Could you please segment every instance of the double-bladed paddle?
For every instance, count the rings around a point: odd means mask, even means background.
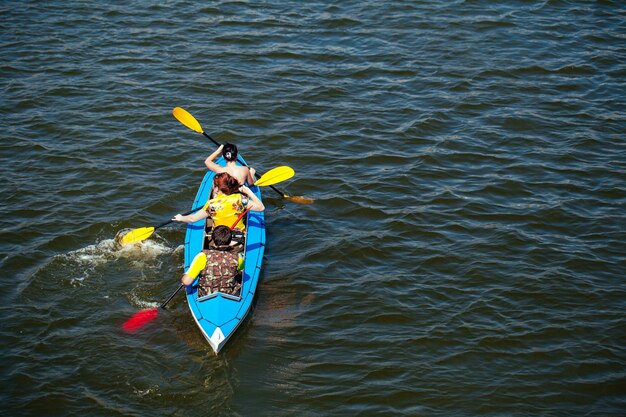
[[[254,185],[259,186],[272,186],[272,185],[286,180],[294,176],[295,174],[294,170],[290,167],[286,166],[279,166],[267,172],[255,181]],[[171,219],[158,225],[151,227],[145,227],[134,229],[123,235],[120,240],[120,245],[125,245],[142,241],[148,239],[153,234],[155,230],[176,221]],[[201,209],[203,206],[195,208],[188,212],[182,215],[187,215],[193,213]]]
[[[121,326],[122,328],[129,333],[133,333],[139,330],[150,322],[157,318],[158,314],[158,308],[152,308],[147,310],[143,310],[135,314]],[[189,267],[188,271],[195,271],[191,273],[199,274],[206,266],[207,260],[206,256],[196,256]],[[165,309],[166,306],[184,286],[182,283],[177,289],[159,308]]]
[[[220,146],[220,144],[204,131],[198,121],[189,112],[179,107],[173,108],[173,114],[176,119],[188,128],[198,133],[200,133],[213,142],[215,145]],[[290,196],[274,187],[270,186],[272,189],[284,198],[290,201],[301,204],[311,204],[315,201],[313,199],[301,196]],[[248,166],[239,157],[237,160],[241,165]]]
[[[153,234],[155,230],[159,228],[174,222],[175,221],[171,219],[154,226],[137,228],[130,231],[123,235],[119,241],[122,246],[133,243],[139,242],[147,239]],[[193,209],[183,214],[184,215],[191,214],[201,209],[203,207],[201,206]]]

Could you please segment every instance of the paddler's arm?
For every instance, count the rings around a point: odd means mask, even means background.
[[[181,279],[182,284],[188,286],[192,284],[195,279],[206,266],[207,262],[207,258],[205,253],[199,252],[194,258],[188,270],[184,274]]]
[[[247,183],[250,187],[253,183],[254,185],[254,177],[256,172],[254,168],[250,167],[248,167],[248,174],[246,180]]]
[[[205,219],[209,216],[206,210],[202,209],[190,215],[182,216],[184,215],[178,214],[171,219],[171,220],[180,222],[189,223],[193,223],[200,220]]]
[[[261,212],[266,209],[261,201],[247,186],[244,185],[239,187],[239,191],[247,196],[249,200],[247,207],[252,211]]]
[[[208,169],[214,172],[218,173],[225,172],[225,168],[213,162],[221,153],[224,145],[220,145],[211,155],[206,158],[205,163]]]

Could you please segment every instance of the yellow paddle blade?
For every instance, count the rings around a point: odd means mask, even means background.
[[[261,186],[267,186],[275,184],[286,180],[294,176],[295,174],[294,170],[290,167],[286,166],[279,166],[269,171],[263,175],[257,180],[255,181],[254,185]]]
[[[144,227],[140,228],[134,229],[127,233],[122,237],[120,241],[121,245],[125,245],[133,243],[142,241],[146,239],[151,236],[155,229],[154,227]]]
[[[203,130],[199,123],[190,113],[183,109],[179,107],[175,107],[173,110],[173,115],[177,120],[190,129],[202,134]]]
[[[288,200],[295,203],[302,204],[313,204],[315,200],[314,199],[302,196],[294,196],[284,195],[283,197]]]

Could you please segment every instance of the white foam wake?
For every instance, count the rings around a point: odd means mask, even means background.
[[[140,242],[133,244],[122,246],[113,239],[107,239],[98,243],[81,248],[64,255],[69,259],[83,263],[96,264],[105,262],[118,258],[135,259],[139,261],[153,260],[163,254],[172,253],[174,250],[162,242],[151,240]]]
[[[113,262],[117,260],[125,260],[131,263],[133,267],[142,270],[146,268],[158,268],[162,261],[160,257],[165,254],[169,254],[173,253],[178,249],[169,247],[164,241],[150,240],[122,246],[114,239],[106,239],[101,241],[56,257],[64,264],[68,263],[72,265],[72,269],[77,272],[77,276],[71,279],[72,285],[81,285],[84,280],[96,271],[99,267],[103,267],[106,263]]]

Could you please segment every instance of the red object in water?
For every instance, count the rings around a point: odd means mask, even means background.
[[[137,313],[123,324],[122,328],[128,332],[133,333],[137,331],[147,324],[155,319],[158,315],[158,309],[156,308],[147,310],[141,311]]]

